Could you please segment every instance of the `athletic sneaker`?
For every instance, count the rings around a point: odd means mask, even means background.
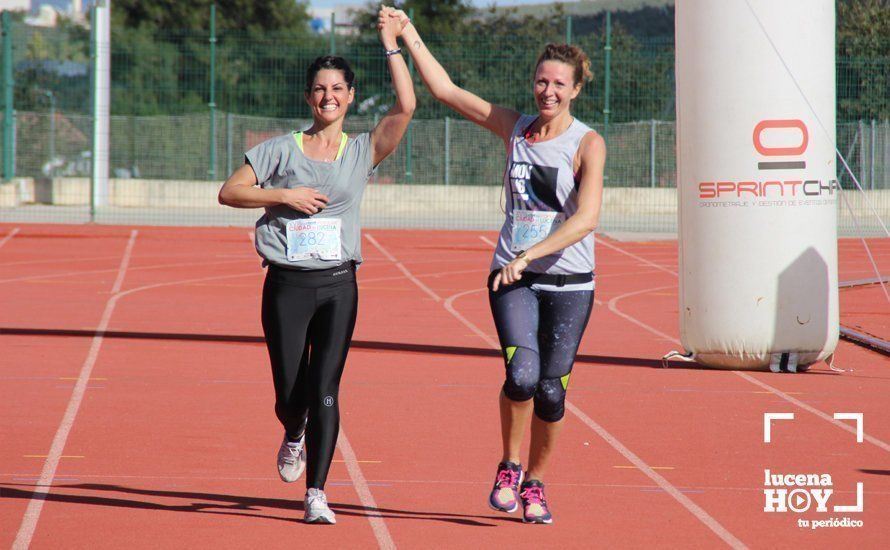
[[[544,494],[544,485],[541,481],[535,480],[529,480],[521,484],[520,496],[523,507],[523,514],[522,519],[524,523],[539,523],[548,524],[552,523],[552,517],[549,511]]]
[[[335,524],[336,520],[334,512],[329,508],[324,491],[315,488],[311,488],[307,490],[304,503],[305,510],[304,521],[307,523],[330,524]]]
[[[517,510],[519,505],[519,495],[518,490],[523,478],[523,473],[521,465],[510,462],[502,462],[498,466],[495,482],[489,498],[489,504],[492,509],[505,512],[513,512]]]
[[[285,434],[277,455],[277,464],[280,477],[283,481],[290,483],[298,480],[302,474],[305,468],[305,433],[297,442],[290,442]]]

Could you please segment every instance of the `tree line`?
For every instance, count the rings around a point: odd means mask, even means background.
[[[216,3],[216,105],[220,111],[267,117],[302,118],[308,115],[303,96],[305,70],[311,60],[332,50],[330,36],[312,32],[306,4],[289,0],[195,0],[191,2],[115,0],[112,11],[112,114],[127,115],[186,114],[208,109],[211,61],[209,24],[211,4]],[[539,50],[546,42],[566,40],[567,14],[560,3],[548,11],[531,12],[514,9],[475,8],[468,0],[408,0],[401,6],[412,13],[428,44],[457,83],[493,101],[525,111],[534,108],[529,90],[531,71]],[[674,118],[673,45],[673,6],[659,6],[612,13],[610,99],[611,122]],[[837,0],[838,120],[890,117],[890,0]],[[15,103],[18,110],[46,110],[47,90],[53,93],[58,107],[71,111],[89,112],[89,77],[84,71],[90,56],[89,29],[64,19],[56,29],[37,29],[18,24],[15,29]],[[388,75],[375,33],[376,5],[369,4],[353,13],[353,27],[337,34],[332,48],[352,62],[357,75],[357,112],[371,116],[386,109],[391,97]],[[592,124],[600,121],[605,104],[605,14],[572,15],[572,41],[589,53],[595,78],[577,104],[577,115]],[[418,118],[439,118],[450,113],[441,104],[424,98],[425,90],[421,86]]]

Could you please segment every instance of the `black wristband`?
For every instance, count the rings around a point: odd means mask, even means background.
[[[399,48],[395,48],[397,49],[389,50],[384,49],[385,56],[388,58],[394,55],[401,54],[402,52],[403,51]]]

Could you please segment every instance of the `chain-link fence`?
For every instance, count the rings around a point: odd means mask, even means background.
[[[10,125],[2,112],[0,122],[12,135],[15,181],[0,185],[0,220],[130,223],[212,224],[249,223],[258,215],[255,211],[237,212],[215,204],[219,183],[243,162],[243,152],[261,140],[312,124],[303,96],[305,69],[314,57],[333,51],[348,58],[356,72],[357,98],[345,130],[356,133],[370,129],[393,101],[389,78],[379,44],[368,38],[229,33],[218,36],[212,56],[210,33],[162,33],[116,28],[112,29],[112,102],[109,194],[100,208],[90,206],[92,118],[90,114],[89,30],[72,24],[50,30],[12,25],[13,113]],[[606,136],[609,153],[602,227],[625,231],[676,231],[673,41],[669,39],[641,41],[617,29],[613,34],[597,33],[572,38],[590,54],[594,76],[573,106],[574,114]],[[366,196],[364,211],[367,224],[393,227],[496,228],[502,220],[503,145],[494,136],[457,116],[431,98],[417,78],[418,112],[397,152],[382,164]],[[890,59],[838,58],[838,147],[878,213],[890,218],[890,115],[888,81]],[[542,38],[523,40],[474,35],[458,41],[433,37],[427,41],[455,82],[496,103],[533,113],[530,77]],[[854,200],[866,228],[877,226],[864,199]],[[841,232],[853,232],[853,223],[843,204],[839,210]],[[844,189],[854,188],[852,176],[839,168],[839,179]]]

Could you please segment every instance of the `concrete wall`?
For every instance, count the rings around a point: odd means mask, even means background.
[[[362,210],[362,222],[367,227],[474,229],[498,229],[503,222],[504,196],[500,186],[489,186],[372,184],[366,190]],[[226,208],[217,204],[220,183],[203,181],[110,179],[108,205],[92,219],[101,223],[185,225],[251,225],[259,215],[258,210]],[[43,179],[18,178],[0,185],[0,219],[78,222],[71,209],[88,212],[91,181],[87,178],[65,178]],[[676,232],[677,194],[674,188],[609,187],[605,189],[600,228],[606,231],[653,232]],[[882,230],[872,208],[885,220],[890,220],[890,190],[875,190],[862,193],[849,191],[845,192],[864,234],[879,234]],[[860,234],[842,198],[838,207],[839,231],[844,235]],[[40,205],[64,206],[62,210]]]
[[[33,178],[14,178],[7,182],[0,182],[0,208],[12,208],[24,204],[35,202],[34,194],[35,192],[35,183]]]

